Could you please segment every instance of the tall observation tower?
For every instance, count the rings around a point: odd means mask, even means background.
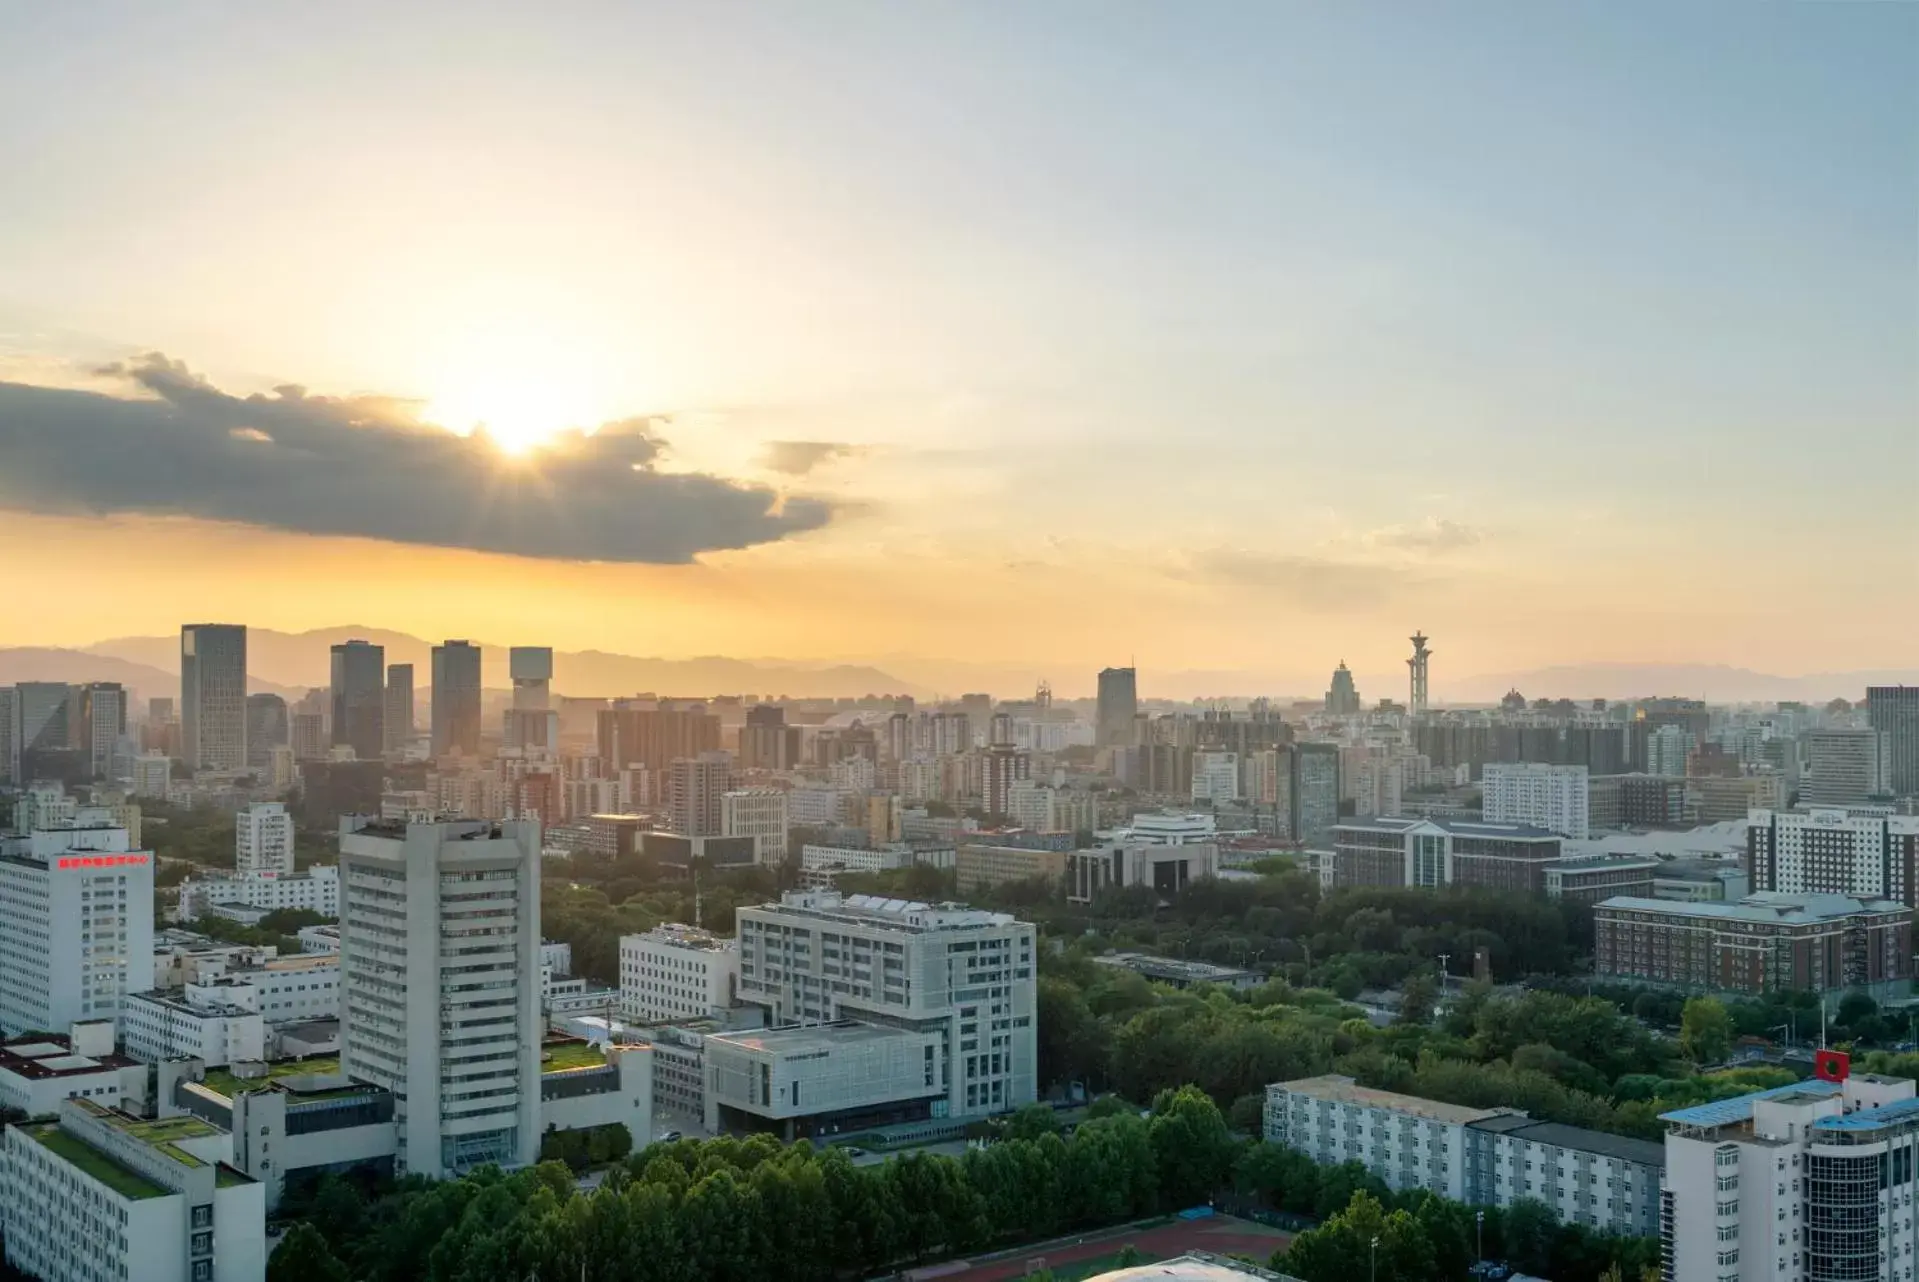
[[[1410,714],[1418,716],[1426,712],[1428,701],[1428,664],[1431,652],[1427,648],[1427,637],[1421,633],[1415,633],[1410,639],[1414,647],[1414,653],[1407,661],[1410,672]]]

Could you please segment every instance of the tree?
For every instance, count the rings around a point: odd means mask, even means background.
[[[1360,1278],[1376,1278],[1386,1282],[1427,1282],[1439,1276],[1433,1248],[1423,1226],[1403,1209],[1387,1214],[1379,1200],[1366,1192],[1355,1193],[1347,1207],[1316,1228],[1298,1235],[1275,1267],[1309,1282],[1352,1282]]]
[[[1196,1087],[1190,1086],[1162,1093],[1154,1101],[1150,1135],[1157,1162],[1161,1198],[1168,1206],[1186,1207],[1208,1202],[1214,1192],[1228,1181],[1239,1147],[1219,1110],[1210,1097]]]
[[[1682,1010],[1679,1043],[1681,1051],[1696,1065],[1722,1064],[1730,1053],[1732,1042],[1731,1022],[1724,1005],[1715,998],[1702,996],[1689,999]]]
[[[272,1254],[266,1272],[267,1282],[348,1282],[349,1276],[347,1269],[335,1256],[322,1234],[309,1223],[302,1221],[293,1224]]]
[[[1423,973],[1417,972],[1406,980],[1402,988],[1402,1000],[1397,1022],[1403,1025],[1424,1026],[1431,1022],[1432,1012],[1438,1000],[1437,986],[1431,977]]]
[[[1137,1267],[1145,1262],[1143,1254],[1135,1245],[1128,1243],[1121,1248],[1114,1256],[1114,1269],[1119,1270]]]

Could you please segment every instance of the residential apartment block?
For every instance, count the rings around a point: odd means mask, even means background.
[[[1586,766],[1496,762],[1485,765],[1482,781],[1483,816],[1486,823],[1521,825],[1542,829],[1568,838],[1585,839],[1589,834],[1589,772]]]

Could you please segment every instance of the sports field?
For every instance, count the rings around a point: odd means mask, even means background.
[[[1080,1237],[1070,1237],[981,1260],[957,1260],[911,1272],[906,1276],[914,1282],[1013,1282],[1043,1268],[1051,1271],[1057,1282],[1076,1282],[1116,1268],[1118,1253],[1129,1244],[1139,1253],[1142,1263],[1151,1263],[1193,1251],[1246,1256],[1263,1265],[1273,1252],[1288,1244],[1291,1235],[1255,1222],[1216,1214],[1203,1220],[1160,1222]]]

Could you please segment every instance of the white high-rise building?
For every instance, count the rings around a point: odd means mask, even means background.
[[[1861,728],[1812,731],[1807,740],[1808,760],[1800,795],[1801,802],[1808,805],[1858,805],[1890,793],[1886,769],[1890,756],[1888,735],[1884,732]]]
[[[1239,796],[1239,758],[1237,753],[1221,751],[1203,751],[1194,753],[1191,794],[1193,801],[1209,801],[1215,804],[1236,802]]]
[[[1842,1081],[1816,1079],[1666,1113],[1665,1172],[1661,1229],[1664,1277],[1687,1282],[1910,1282],[1919,1252],[1919,1214],[1912,1203],[1919,1156],[1919,1104],[1912,1081],[1855,1072]]]
[[[540,1142],[540,1045],[542,1033],[540,947],[540,826],[537,821],[462,820],[430,823],[374,823],[341,835],[342,1070],[351,1077],[394,1091],[402,1171],[442,1178],[491,1162],[516,1167],[536,1161]]]
[[[255,802],[236,815],[236,872],[243,876],[290,876],[294,871],[294,822],[282,802]]]
[[[786,858],[788,834],[787,793],[780,789],[744,789],[725,792],[721,798],[721,836],[750,836],[754,841],[755,862],[764,865],[779,865]]]
[[[1003,913],[819,891],[785,893],[780,903],[738,909],[741,1000],[764,1007],[770,1027],[844,1020],[871,1021],[889,1030],[930,1035],[927,1064],[947,1117],[1011,1111],[1038,1098],[1034,926]]]
[[[1912,870],[1919,866],[1919,816],[1891,814],[1881,807],[1812,807],[1797,811],[1752,810],[1748,816],[1746,864],[1754,890],[1794,893],[1823,893],[1888,900],[1919,906],[1919,888]]]
[[[244,625],[204,624],[181,627],[181,712],[182,754],[190,768],[239,773],[246,769],[247,632]]]
[[[739,971],[739,944],[692,926],[668,923],[645,933],[623,936],[620,941],[621,1010],[624,1018],[637,1022],[658,1022],[705,1017],[734,1005]]]
[[[1486,823],[1525,825],[1550,831],[1565,837],[1582,840],[1589,837],[1589,771],[1585,765],[1495,762],[1485,764],[1482,783],[1483,817]]]
[[[43,829],[10,844],[13,852],[0,857],[0,1027],[11,1033],[65,1028],[78,1020],[118,1020],[125,996],[152,987],[153,856],[149,851],[132,851],[125,828],[103,826]]]
[[[171,760],[165,753],[151,752],[135,758],[133,765],[133,791],[136,796],[163,800],[169,795]]]
[[[1646,772],[1652,775],[1678,778],[1687,774],[1687,761],[1696,744],[1694,736],[1682,726],[1665,725],[1654,728],[1647,734],[1647,763]]]

